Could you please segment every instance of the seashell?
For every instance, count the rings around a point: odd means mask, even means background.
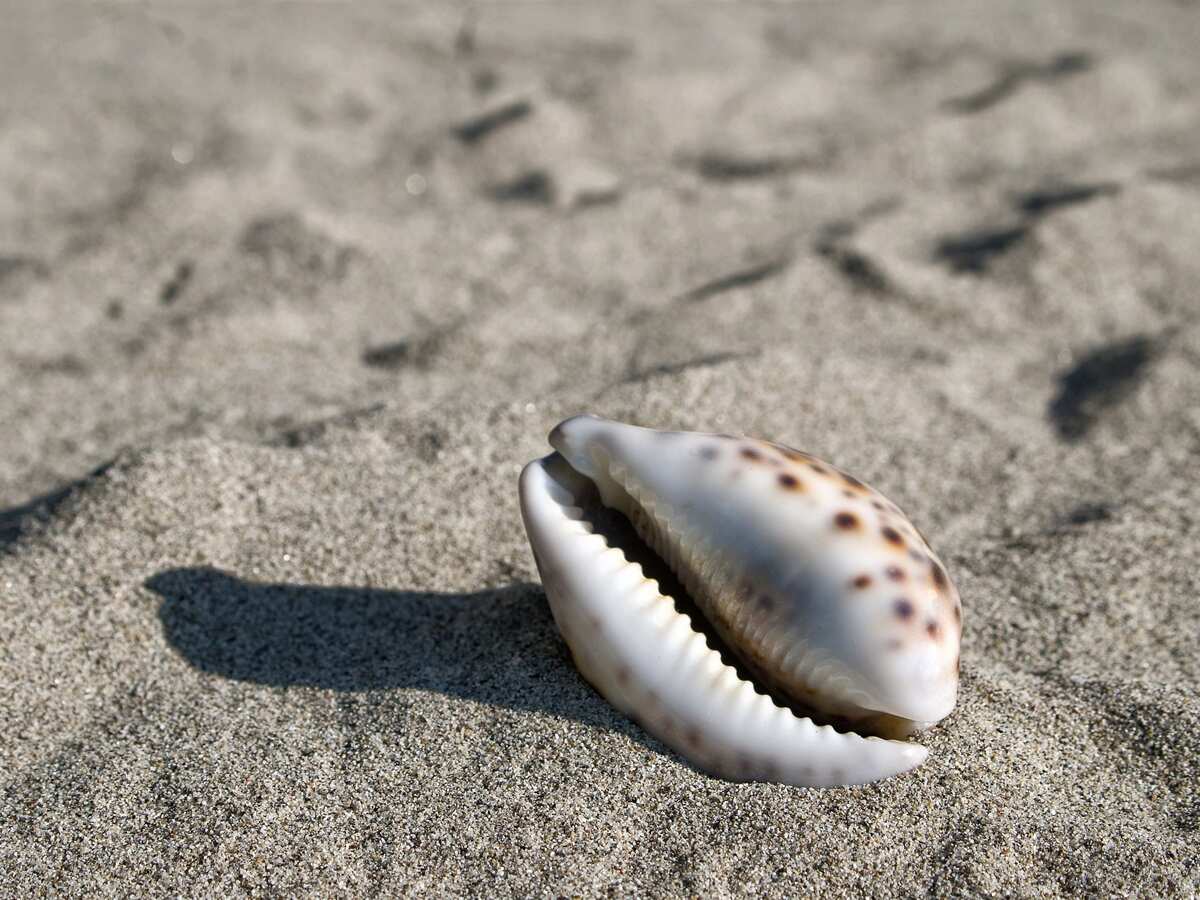
[[[556,453],[526,465],[519,479],[523,519],[554,617],[580,672],[605,698],[694,765],[724,778],[822,786],[866,783],[911,770],[926,759],[926,748],[902,739],[948,716],[956,703],[961,616],[959,597],[939,559],[899,508],[865,484],[814,457],[771,442],[712,434],[658,431],[584,415],[565,420],[549,436]],[[641,552],[669,568],[727,652],[728,663],[636,559]],[[623,514],[648,550],[625,552],[603,526],[606,508]]]

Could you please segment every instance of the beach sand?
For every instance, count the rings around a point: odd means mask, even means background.
[[[1200,890],[1200,255],[1200,16],[1194,3],[902,3],[777,6],[510,5],[472,9],[328,5],[35,7],[14,11],[0,42],[0,335],[0,881],[5,895],[110,895],[1195,896]],[[558,420],[582,410],[658,427],[744,433],[783,441],[831,460],[899,502],[943,557],[965,603],[961,693],[956,712],[921,738],[931,756],[917,771],[866,787],[823,790],[722,782],[697,771],[612,708],[579,677],[553,624],[520,523],[515,479]]]

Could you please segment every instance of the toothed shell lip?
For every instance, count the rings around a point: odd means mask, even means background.
[[[592,530],[576,503],[592,483],[555,453],[526,465],[520,477],[522,512],[555,620],[585,678],[616,706],[697,766],[730,779],[778,781],[807,786],[829,786],[865,783],[901,773],[922,764],[928,752],[921,745],[844,732],[800,718],[762,694],[725,665],[668,597],[633,563]],[[662,659],[677,653],[678,667],[663,666]]]

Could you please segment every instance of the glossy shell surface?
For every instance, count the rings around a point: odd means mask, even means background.
[[[950,713],[956,701],[962,605],[944,566],[903,513],[879,493],[828,463],[785,446],[748,438],[650,429],[579,415],[560,424],[549,438],[557,452],[527,465],[519,483],[524,522],[554,616],[581,673],[608,700],[700,768],[727,778],[822,786],[870,782],[911,769],[923,761],[927,751],[915,743],[857,734],[856,730],[897,738],[923,730]],[[697,609],[742,670],[728,664],[654,580],[594,528],[588,510],[600,504],[620,513],[684,587]],[[830,724],[820,725],[795,710],[808,710]]]

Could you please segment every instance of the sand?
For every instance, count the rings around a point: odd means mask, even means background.
[[[0,449],[0,881],[5,895],[965,896],[1195,896],[1200,890],[1200,370],[1200,99],[1200,17],[1193,3],[901,3],[683,6],[88,5],[15,8],[0,37]],[[659,427],[733,431],[777,439],[827,457],[897,500],[941,553],[965,600],[960,706],[924,738],[931,758],[915,772],[871,786],[826,791],[712,780],[618,714],[578,676],[553,625],[519,521],[515,476],[560,418],[584,410]]]

